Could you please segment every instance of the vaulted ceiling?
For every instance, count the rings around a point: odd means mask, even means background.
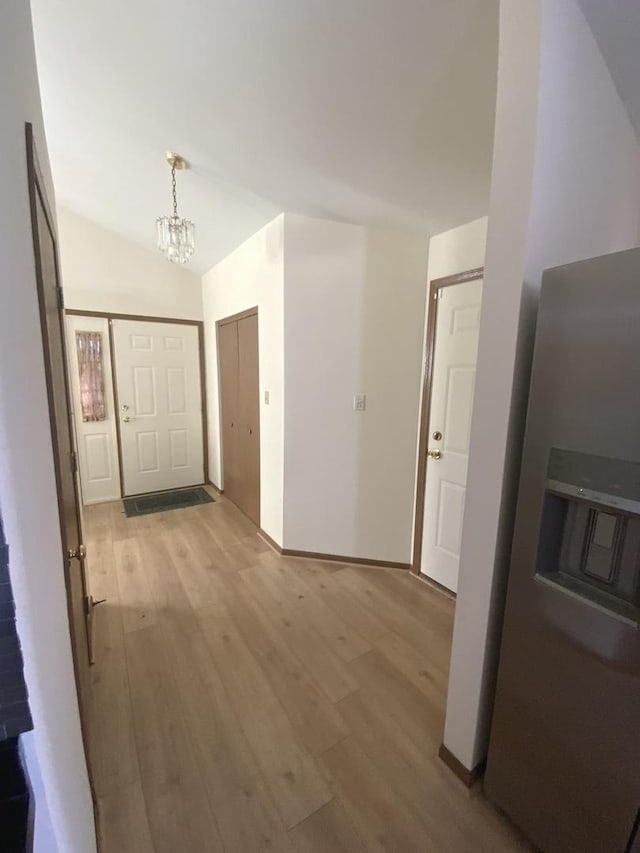
[[[164,0],[32,0],[36,46],[47,135],[58,203],[153,249],[155,217],[170,211],[170,177],[163,152],[173,148],[190,161],[192,169],[178,175],[179,212],[196,221],[198,244],[193,269],[204,272],[281,210],[348,221],[436,233],[487,213],[497,72],[498,0],[185,0],[169,3]]]

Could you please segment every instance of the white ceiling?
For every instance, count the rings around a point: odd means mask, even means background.
[[[154,247],[154,218],[170,210],[170,175],[162,154],[169,148],[190,160],[192,170],[178,175],[179,212],[197,223],[197,252],[191,267],[204,272],[282,210],[329,218],[437,233],[485,214],[488,204],[497,66],[498,0],[172,0],[31,0],[47,135],[58,203],[147,246]]]
[[[638,135],[640,135],[640,0],[615,0],[615,3],[598,0],[579,0],[581,6],[618,90],[619,94],[629,113]]]

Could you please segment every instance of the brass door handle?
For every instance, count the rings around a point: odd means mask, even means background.
[[[428,451],[427,455],[435,460],[439,460],[442,456],[442,454],[440,450],[436,448],[437,449],[432,449]]]
[[[85,615],[90,615],[93,609],[100,604],[105,603],[107,599],[95,600],[92,595],[88,594],[85,598]]]
[[[123,422],[128,423],[133,419],[128,415],[122,418]]]
[[[80,544],[77,548],[73,549],[68,549],[68,559],[82,559],[86,558],[86,545]]]

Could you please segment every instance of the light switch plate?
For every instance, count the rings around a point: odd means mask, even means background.
[[[270,402],[270,391],[265,389],[264,394],[264,404],[269,406]]]
[[[366,410],[366,394],[355,394],[353,400],[353,407],[355,411],[359,411],[361,412]]]

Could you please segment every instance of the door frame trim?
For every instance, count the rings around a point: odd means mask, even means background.
[[[69,639],[81,738],[91,799],[97,850],[101,850],[101,842],[97,830],[97,818],[98,800],[90,760],[87,697],[82,695],[78,644],[80,639],[75,635],[71,594],[70,561],[67,557],[68,544],[64,519],[61,479],[61,461],[56,450],[58,429],[53,402],[52,374],[46,352],[48,345],[48,335],[42,297],[44,290],[41,259],[41,248],[37,222],[37,204],[39,199],[53,239],[57,285],[62,289],[57,224],[46,194],[46,186],[39,160],[32,122],[24,122],[29,212],[34,260],[33,274],[36,290],[40,330],[40,345],[42,349],[50,432],[52,441],[52,459],[54,467],[61,550]],[[65,309],[60,301],[57,312],[61,335],[66,396],[70,435],[73,450],[73,425],[70,406],[71,398],[70,378],[67,365]],[[77,509],[81,512],[82,504],[79,492],[77,474],[73,478]],[[89,647],[87,648],[88,666],[92,664]],[[83,582],[83,595],[89,594]],[[87,631],[92,630],[87,623]]]
[[[420,568],[423,539],[427,459],[426,454],[428,442],[431,402],[433,383],[433,366],[436,338],[436,329],[439,301],[437,297],[438,291],[447,287],[484,278],[484,266],[456,274],[430,280],[428,289],[427,318],[424,355],[424,366],[421,401],[416,485],[413,548],[411,567],[411,572],[416,575],[421,575]]]
[[[69,316],[82,316],[106,319],[108,323],[109,342],[114,405],[117,413],[119,409],[115,365],[115,359],[112,320],[124,320],[194,326],[197,327],[201,397],[202,432],[203,448],[203,462],[204,484],[209,481],[208,415],[206,384],[206,367],[204,321],[198,320],[109,312],[75,309],[65,309],[65,314]],[[120,422],[117,416],[115,416],[117,449],[120,472],[120,497],[124,499],[124,482]]]
[[[251,316],[258,315],[259,309],[257,305],[250,308],[229,316],[220,319],[216,321],[216,329],[221,326],[244,319]]]

